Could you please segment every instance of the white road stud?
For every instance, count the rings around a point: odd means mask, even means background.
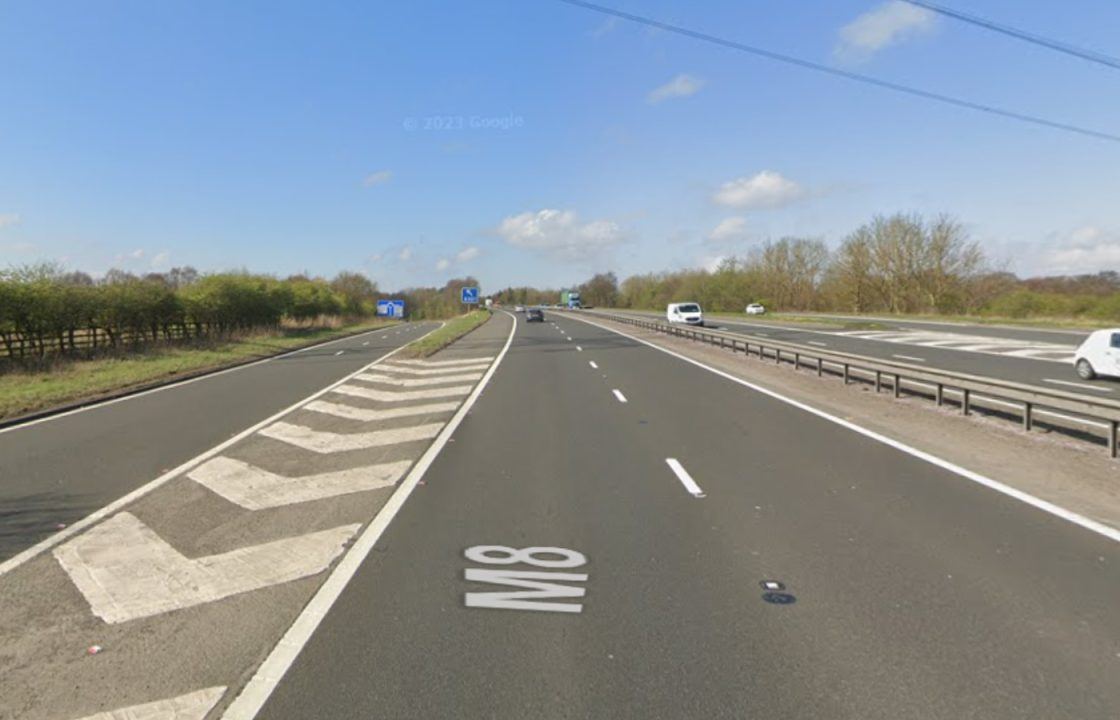
[[[360,524],[353,524],[195,559],[185,557],[132,514],[123,511],[53,550],[54,556],[89,603],[93,614],[106,622],[115,624],[207,603],[231,596],[314,575],[324,570],[344,550],[344,544],[361,528]]]
[[[411,460],[360,467],[339,471],[296,477],[289,477],[273,473],[236,459],[220,456],[208,461],[188,473],[189,478],[236,504],[250,510],[271,508],[393,486],[411,466]]]
[[[457,382],[471,382],[476,381],[482,377],[482,372],[433,377],[417,378],[404,378],[378,373],[365,372],[357,375],[356,379],[368,382],[372,382],[403,387],[422,387]]]
[[[308,450],[323,454],[379,447],[434,438],[443,427],[445,423],[432,423],[415,426],[358,433],[338,433],[313,430],[303,426],[282,422],[277,422],[261,430],[258,434]]]
[[[83,717],[78,720],[202,720],[217,703],[226,690],[226,686],[216,686],[175,697],[147,703],[120,708]]]
[[[410,406],[380,410],[361,408],[343,404],[317,400],[307,404],[302,409],[358,421],[371,422],[418,415],[435,414],[454,411],[460,404],[456,401]]]
[[[398,402],[464,396],[470,394],[471,386],[455,386],[422,390],[404,391],[389,391],[348,384],[344,384],[333,389],[331,392],[385,402]]]

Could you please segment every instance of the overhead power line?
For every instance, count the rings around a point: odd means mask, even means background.
[[[733,41],[650,18],[579,0],[556,0],[563,3],[659,29],[705,42],[751,54],[768,59],[905,94],[1041,126],[1114,142],[1120,142],[1120,135],[1095,130],[1039,117],[929,91],[918,88],[832,67],[811,61]]]
[[[1120,70],[1120,59],[1095,51],[1081,48],[1056,40],[1030,33],[977,16],[969,14],[925,0],[902,0],[908,3],[966,23],[972,24],[1031,43],[1086,60]]]

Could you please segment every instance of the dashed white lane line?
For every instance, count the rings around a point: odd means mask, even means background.
[[[700,498],[706,497],[702,490],[687,471],[676,458],[667,458],[666,463],[671,469],[688,492],[695,497]]]
[[[370,344],[369,341],[365,341],[367,342],[363,342],[362,345],[364,347],[369,345]]]
[[[627,403],[628,401],[621,391],[617,389],[613,389],[612,392],[620,403]]]
[[[596,369],[599,367],[595,361],[589,361],[589,364],[591,368]]]
[[[582,347],[577,345],[576,347],[577,351],[581,352],[583,351]]]
[[[897,354],[892,354],[892,357],[899,359],[917,362],[925,363],[927,361],[923,358],[907,355]]]
[[[437,385],[458,382],[468,382],[477,380],[482,377],[482,372],[431,377],[411,378],[403,378],[379,373],[365,372],[355,376],[358,380],[401,387],[419,387]]]
[[[358,433],[340,433],[317,431],[307,427],[280,421],[259,431],[260,435],[284,442],[311,451],[324,454],[379,447],[434,438],[443,427],[444,423],[432,423],[409,427]]]
[[[807,343],[813,345],[823,347],[827,347],[828,345],[827,343],[816,341],[809,340]]]
[[[472,387],[468,385],[423,390],[403,391],[388,391],[348,384],[344,384],[332,389],[334,393],[347,395],[386,402],[392,402],[443,398],[468,395]]]
[[[115,624],[215,601],[227,597],[317,574],[326,568],[345,548],[345,543],[361,528],[361,524],[352,524],[200,558],[187,558],[131,513],[121,512],[82,535],[54,549],[53,554],[90,605],[93,614],[108,623]]]
[[[236,459],[219,456],[190,471],[188,477],[233,503],[250,510],[272,508],[393,486],[409,469],[411,462],[407,460],[298,477],[283,476]]]
[[[1102,387],[1100,386],[1057,379],[1043,379],[1044,382],[1069,386],[1101,392],[1111,392],[1111,388]]]
[[[380,410],[369,409],[325,401],[314,401],[304,406],[303,409],[353,420],[372,422],[410,416],[453,412],[458,406],[458,402],[433,403]]]
[[[226,686],[216,686],[175,697],[147,703],[120,708],[83,717],[78,720],[202,720],[217,703],[226,691]]]
[[[568,335],[566,339],[569,341],[573,341],[573,338],[569,336]]]
[[[342,350],[340,350],[334,353],[335,356],[339,356],[343,354],[346,351]]]

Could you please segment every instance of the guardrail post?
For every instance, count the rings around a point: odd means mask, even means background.
[[[881,390],[881,371],[877,370],[875,372],[875,390],[878,394]]]
[[[845,385],[849,384],[850,372],[850,368],[849,364],[845,363],[843,365],[843,380]]]
[[[944,395],[944,386],[940,383],[936,383],[935,395],[936,405],[939,407],[943,405]]]
[[[1023,408],[1022,420],[1023,430],[1028,432],[1031,431],[1033,424],[1032,404],[1029,402],[1025,402]]]
[[[961,408],[962,415],[968,416],[970,413],[970,389],[962,389]]]
[[[823,371],[823,361],[821,358],[817,358],[816,367],[817,376],[821,378]]]
[[[795,352],[794,356],[794,360],[795,370],[799,370],[800,368],[800,354]]]
[[[780,364],[781,360],[781,349],[779,348],[775,348],[775,363],[776,365]]]
[[[1118,425],[1120,425],[1117,420],[1111,420],[1109,423],[1109,427],[1108,446],[1111,458],[1116,458],[1118,453],[1117,445]]]
[[[900,389],[901,391],[900,382],[900,375],[896,373],[894,376],[893,387],[893,395],[896,399],[900,397]]]

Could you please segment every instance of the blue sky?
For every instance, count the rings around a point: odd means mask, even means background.
[[[364,271],[386,288],[435,283],[470,272],[490,290],[512,284],[560,285],[583,280],[597,270],[632,273],[702,266],[782,235],[815,236],[834,243],[878,212],[949,213],[959,218],[995,259],[1022,274],[1120,269],[1120,145],[909,98],[607,18],[550,0],[410,3],[172,2],[11,2],[0,7],[0,266],[50,259],[98,274],[114,266],[141,272],[188,264],[206,270],[241,268],[271,273]],[[1114,133],[1120,132],[1120,72],[891,3],[839,0],[800,3],[615,1],[618,8],[877,77]],[[1120,4],[1107,0],[1062,3],[1008,0],[943,0],[944,4],[1116,56]]]

